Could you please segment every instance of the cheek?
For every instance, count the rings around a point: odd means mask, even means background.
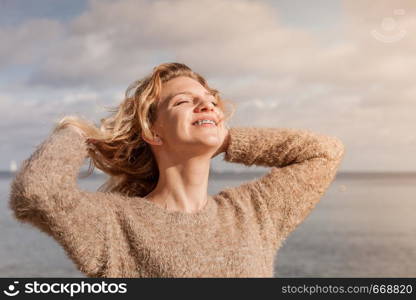
[[[219,119],[223,121],[224,121],[225,114],[224,113],[221,109],[219,109],[217,114],[218,114]]]
[[[175,114],[167,112],[164,112],[159,115],[157,122],[159,125],[161,129],[162,127],[164,131],[168,131],[172,129],[178,121],[178,117],[177,114]]]
[[[167,112],[160,116],[160,124],[162,127],[163,134],[165,135],[165,139],[173,142],[179,138],[182,139],[187,139],[187,136],[189,136],[191,128],[192,116],[192,111],[185,110],[178,110]]]
[[[189,127],[187,123],[188,119],[184,116],[178,115],[171,115],[170,117],[166,119],[166,123],[164,127],[164,131],[166,135],[167,138],[171,140],[175,140],[179,137],[183,137],[182,138],[186,137],[188,132],[189,132]]]

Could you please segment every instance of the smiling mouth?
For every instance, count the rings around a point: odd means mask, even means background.
[[[218,127],[216,125],[212,124],[208,124],[196,125],[196,124],[192,126],[198,127],[202,127],[202,128],[206,127],[207,128],[211,128],[211,127],[213,128]]]
[[[198,121],[197,121],[193,123],[192,124],[192,125],[200,127],[215,127],[217,126],[215,122],[216,121],[208,120],[200,120]]]

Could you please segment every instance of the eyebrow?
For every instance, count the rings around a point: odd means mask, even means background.
[[[187,91],[184,91],[180,92],[173,94],[170,95],[166,98],[165,103],[169,103],[174,97],[181,94],[194,95],[192,92]],[[208,95],[214,96],[214,94],[210,92],[207,91],[203,94]]]

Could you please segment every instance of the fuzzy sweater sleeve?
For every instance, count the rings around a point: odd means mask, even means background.
[[[304,129],[274,128],[230,128],[230,141],[224,157],[226,161],[244,164],[248,166],[252,165],[273,167],[268,173],[259,179],[244,184],[229,191],[236,196],[246,196],[254,202],[253,209],[258,210],[265,206],[274,227],[273,234],[277,241],[282,241],[306,218],[334,179],[337,169],[344,155],[344,145],[338,138],[320,134]]]
[[[122,246],[116,235],[116,203],[117,199],[112,193],[90,192],[80,190],[77,185],[77,177],[79,170],[87,155],[87,148],[84,138],[71,128],[65,128],[52,133],[21,166],[11,184],[10,200],[9,204],[16,218],[22,222],[30,223],[51,236],[60,243],[80,270],[90,277],[112,276],[112,270],[116,270],[113,266],[121,261],[117,254]]]

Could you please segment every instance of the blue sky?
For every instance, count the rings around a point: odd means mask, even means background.
[[[106,114],[104,106],[118,104],[129,83],[149,73],[156,64],[168,61],[179,61],[185,63],[201,74],[227,98],[232,99],[237,105],[237,111],[231,124],[237,126],[282,127],[305,128],[341,138],[345,142],[347,153],[340,169],[344,171],[416,171],[416,160],[413,154],[416,150],[415,124],[414,119],[416,89],[411,78],[416,78],[415,41],[415,1],[408,0],[390,1],[334,1],[251,1],[247,0],[153,1],[136,0],[112,1],[54,0],[22,1],[0,0],[0,128],[7,133],[0,136],[0,169],[8,169],[12,159],[19,163],[33,152],[34,148],[46,137],[55,121],[67,114],[79,114],[96,122]],[[236,168],[216,158],[213,165],[217,169]]]
[[[36,1],[14,0],[0,0],[0,26],[15,26],[25,22],[29,19],[41,18],[56,19],[64,22],[69,21],[74,17],[82,13],[87,7],[88,2],[84,0],[44,0]]]

